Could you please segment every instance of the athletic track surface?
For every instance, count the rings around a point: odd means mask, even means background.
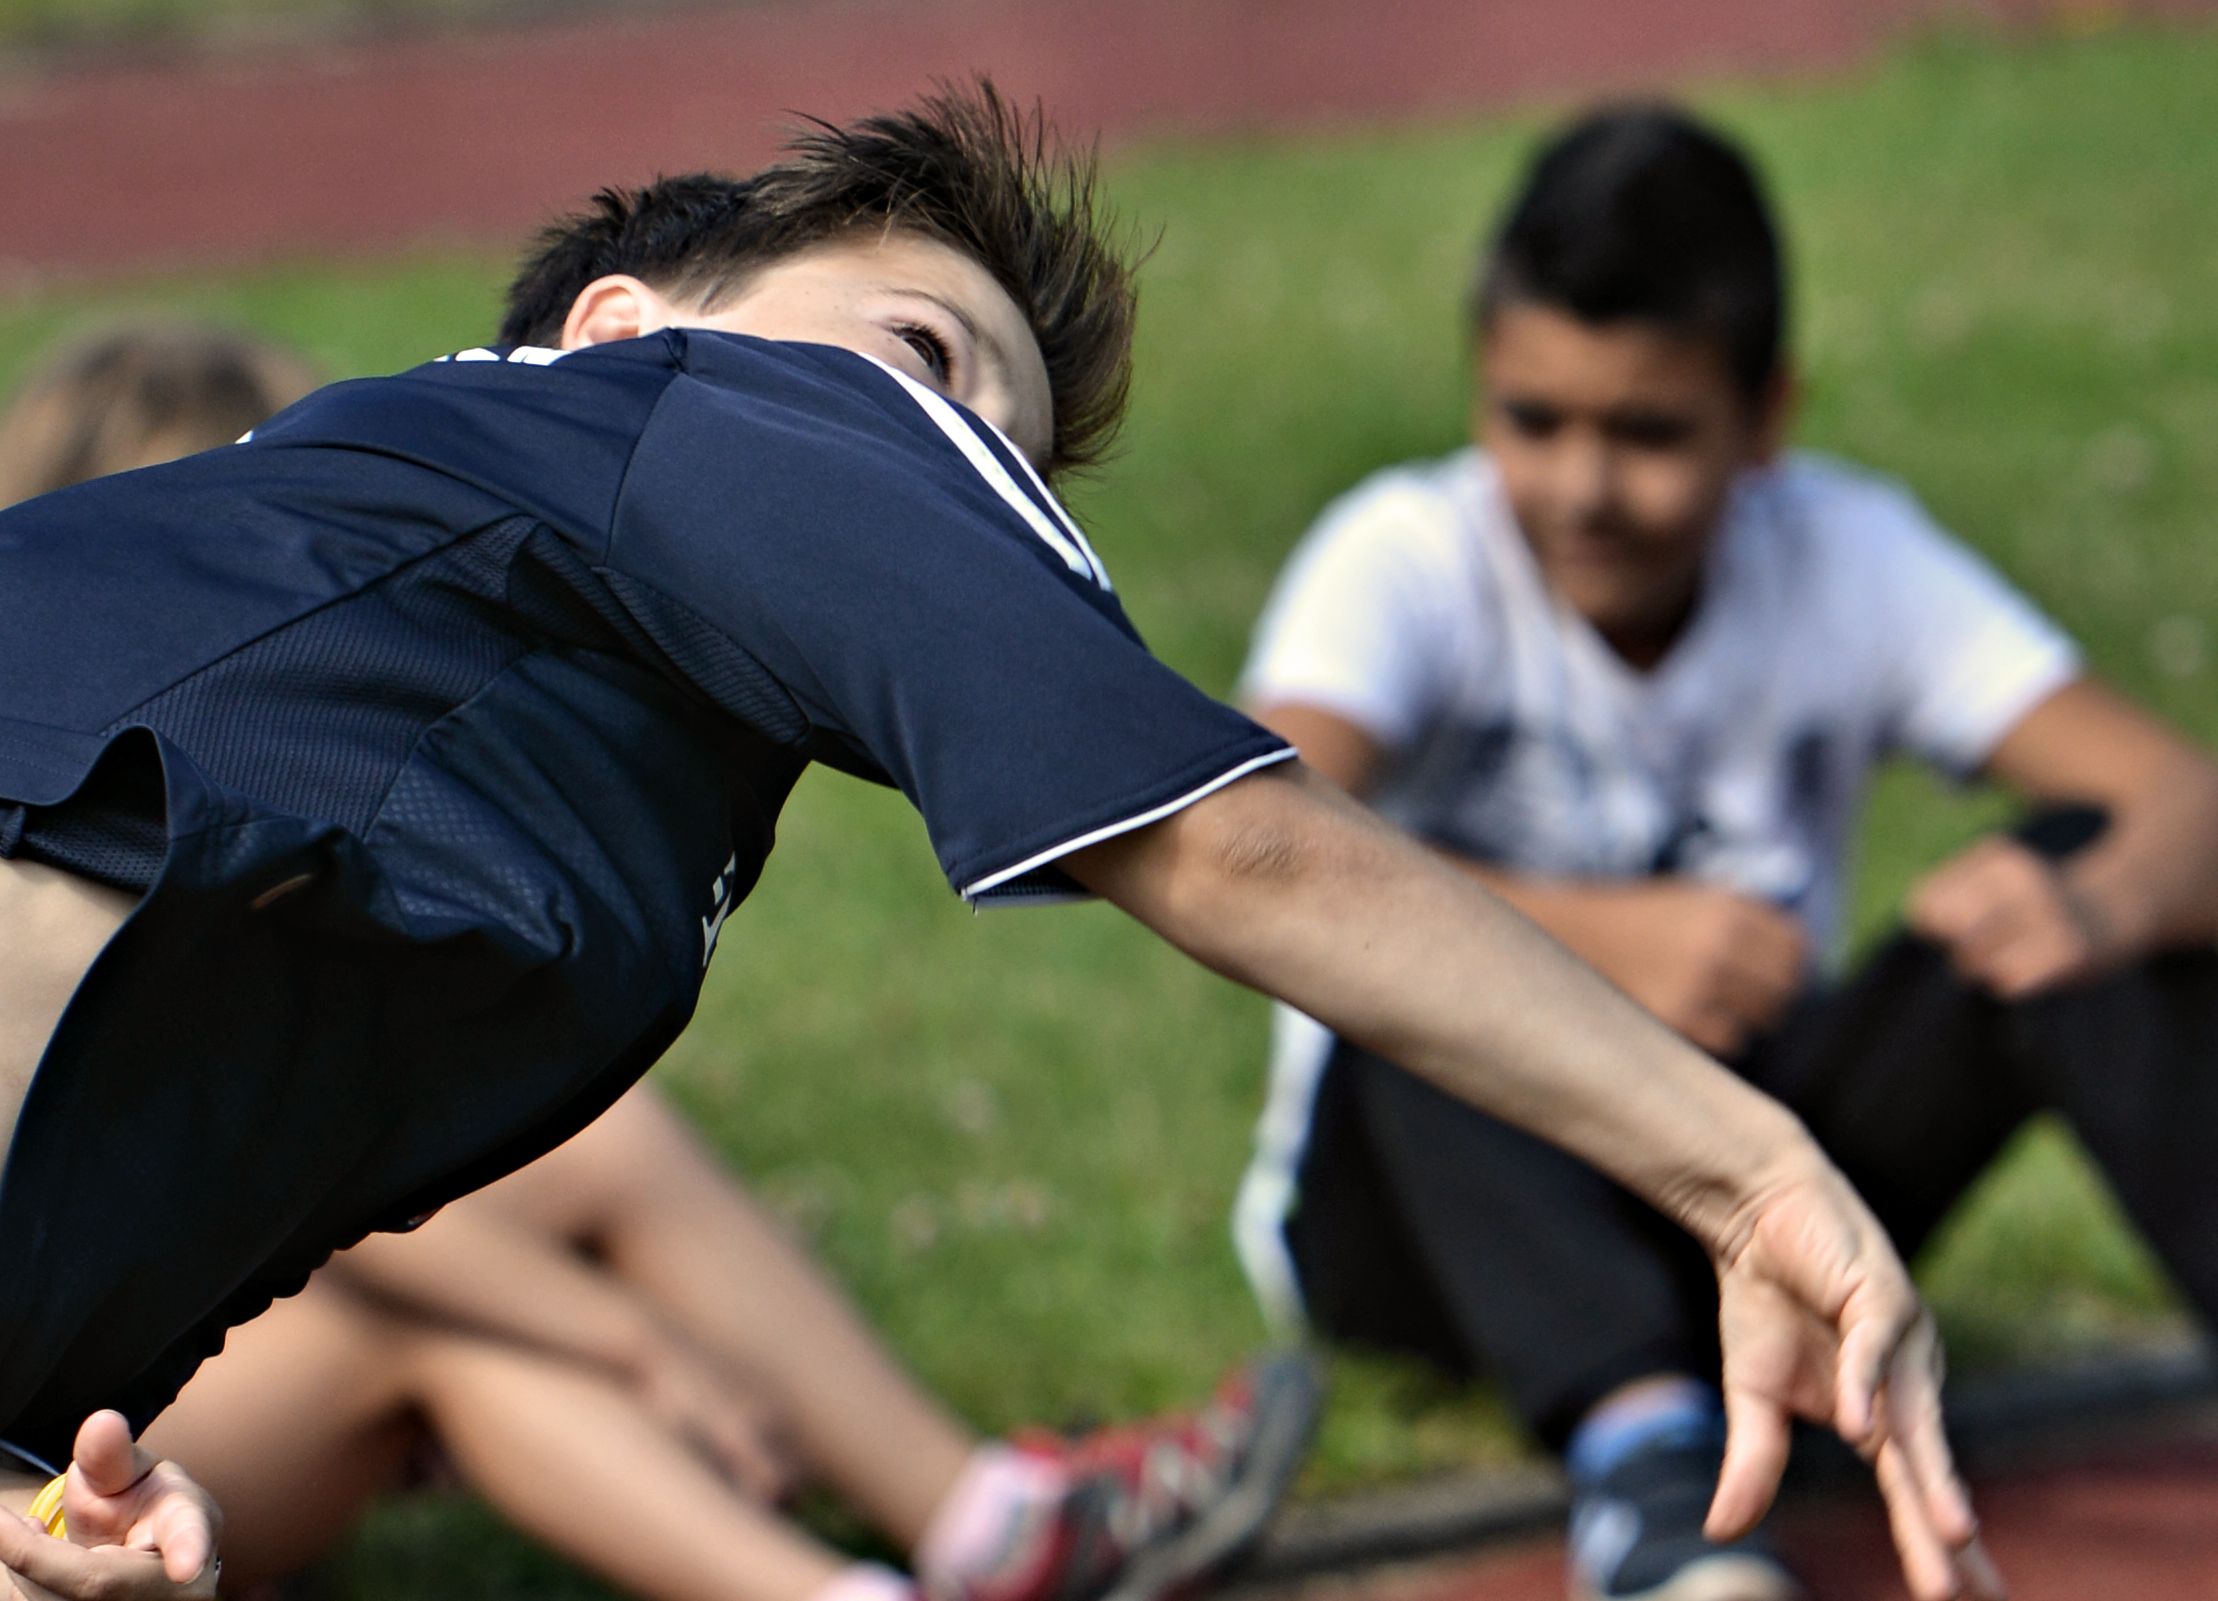
[[[2218,14],[2215,0],[1164,0],[753,0],[731,8],[660,5],[630,14],[609,3],[560,21],[421,36],[227,51],[165,60],[0,59],[0,279],[64,271],[110,272],[305,254],[380,252],[437,239],[508,242],[600,183],[698,167],[747,166],[767,154],[789,110],[838,117],[904,102],[927,79],[986,69],[1017,96],[1041,98],[1067,129],[1101,128],[1112,141],[1158,132],[1255,132],[1449,116],[1493,103],[1659,84],[1709,72],[1818,71],[1850,62],[1905,30],[1971,14],[2010,28],[2087,25],[2127,12],[2183,18]]]
[[[2137,1443],[2081,1452],[2070,1462],[1994,1470],[1974,1485],[1986,1542],[2005,1573],[2013,1601],[2211,1601],[2218,1591],[2218,1420],[2206,1414],[2200,1420]],[[1282,1589],[1241,1591],[1239,1601],[1563,1601],[1566,1568],[1560,1540],[1537,1540],[1462,1557],[1324,1579]],[[1895,1562],[1876,1498],[1836,1495],[1790,1505],[1781,1516],[1780,1541],[1816,1601],[1902,1601],[1908,1593]]]
[[[127,62],[0,60],[0,279],[113,273],[303,255],[383,252],[436,241],[505,244],[599,183],[703,166],[746,167],[770,151],[789,109],[836,117],[904,102],[926,79],[986,69],[1018,97],[1043,99],[1066,129],[1100,128],[1111,142],[1164,133],[1257,133],[1448,117],[1495,104],[1651,86],[1706,73],[1815,72],[1847,65],[1907,29],[1971,12],[2009,29],[2075,25],[2126,11],[2180,19],[2218,16],[2216,0],[1602,0],[763,0],[738,9],[667,9],[629,18],[614,8],[548,25]],[[2218,1589],[2218,1424],[2210,1419],[2163,1439],[1991,1477],[1980,1486],[1986,1529],[2021,1601],[2211,1601]],[[1317,1581],[1289,1594],[1313,1601],[1550,1601],[1562,1594],[1561,1546],[1543,1541],[1420,1568]],[[1837,1498],[1788,1509],[1785,1537],[1821,1601],[1874,1601],[1903,1595],[1875,1507]]]

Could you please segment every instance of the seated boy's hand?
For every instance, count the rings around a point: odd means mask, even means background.
[[[1805,984],[1809,951],[1807,936],[1796,919],[1772,905],[1714,886],[1682,878],[1665,878],[1614,885],[1596,893],[1583,935],[1566,941],[1665,1024],[1707,1052],[1730,1060],[1779,1023]]]
[[[165,1601],[178,1597],[210,1597],[216,1593],[216,1544],[221,1517],[211,1497],[172,1462],[158,1461],[135,1445],[125,1420],[115,1412],[97,1412],[79,1431],[63,1499],[68,1538],[56,1538],[28,1519],[0,1514],[0,1559],[18,1595],[36,1601],[59,1597],[74,1601]]]
[[[1764,1188],[1734,1223],[1719,1259],[1724,1390],[1729,1431],[1725,1461],[1706,1529],[1712,1539],[1729,1540],[1751,1529],[1768,1508],[1787,1460],[1793,1417],[1830,1423],[1873,1464],[1910,1589],[1922,1601],[2003,1596],[2002,1582],[1976,1539],[1976,1523],[1946,1443],[1940,1410],[1941,1352],[1929,1315],[1876,1221],[1837,1172],[1821,1162]]]
[[[2050,861],[2011,838],[1995,837],[1979,842],[1932,872],[1913,889],[1906,908],[1909,927],[1945,949],[1959,973],[2004,999],[2020,999],[2091,975],[2120,955],[2110,931]]]
[[[647,1411],[698,1454],[729,1483],[751,1497],[770,1503],[782,1501],[798,1487],[800,1472],[778,1435],[774,1414],[734,1385],[681,1337],[660,1332],[648,1342],[634,1366],[634,1390]]]

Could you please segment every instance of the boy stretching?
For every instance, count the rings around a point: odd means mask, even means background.
[[[1931,1325],[1877,1224],[1791,1116],[1657,1024],[1464,877],[1291,764],[1292,748],[1155,663],[1125,620],[1100,559],[1044,482],[1097,450],[1122,409],[1132,300],[1127,274],[1092,226],[1090,174],[1044,152],[1043,135],[984,92],[809,135],[752,179],[673,179],[556,228],[514,288],[500,346],[310,396],[238,446],[47,496],[0,516],[0,1055],[14,1116],[0,1215],[0,1438],[54,1456],[94,1406],[150,1417],[221,1337],[343,1244],[411,1220],[547,1150],[609,1105],[684,1025],[729,910],[757,878],[784,797],[811,760],[899,786],[921,812],[949,882],[973,904],[1099,893],[1178,946],[1602,1166],[1691,1229],[1719,1266],[1735,1436],[1711,1517],[1738,1533],[1769,1501],[1794,1411],[1830,1419],[1873,1454],[1920,1595],[1991,1588],[1941,1432]],[[62,1593],[148,1594],[208,1580],[171,1547],[77,1546],[0,1523],[0,1562]]]
[[[1260,1532],[1297,1467],[1319,1395],[1309,1359],[1289,1352],[1244,1366],[1197,1411],[1064,1440],[1035,1429],[1005,1440],[977,1438],[899,1367],[842,1296],[642,1081],[564,1146],[454,1204],[409,1234],[374,1234],[228,1337],[142,1437],[147,1448],[181,1463],[222,1508],[226,1587],[252,1595],[322,1558],[372,1499],[410,1481],[434,1457],[507,1520],[639,1601],[1100,1601],[1140,1601],[1228,1567]],[[229,444],[317,386],[298,356],[222,330],[150,322],[123,325],[74,342],[39,365],[0,414],[0,503]],[[846,1558],[788,1518],[780,1504],[804,1482],[832,1491],[909,1559],[910,1575]]]
[[[1720,137],[1669,109],[1594,114],[1546,147],[1482,262],[1472,304],[1480,387],[1472,448],[1377,475],[1327,511],[1291,563],[1259,627],[1244,693],[1306,760],[1551,932],[1671,1027],[1786,1103],[1874,1204],[1900,1250],[1913,1251],[2030,1112],[2066,1116],[2200,1311],[2218,1314],[2218,1183],[2205,1149],[2218,1120],[2218,771],[2206,756],[2087,678],[2069,641],[1889,481],[1780,447],[1792,410],[1779,247],[1753,172]],[[1766,1544],[1708,1544],[1703,1512],[1725,1442],[1716,1371],[1716,1300],[1699,1260],[1641,1200],[1400,1067],[1396,1054],[1288,1014],[1280,1019],[1273,1094],[1237,1220],[1243,1256],[1267,1302],[1326,1329],[1489,1371],[1574,1475],[1573,1588],[1583,1597],[1758,1601],[1795,1588]],[[1859,801],[1873,765],[1893,750],[2004,783],[2042,809],[2027,826],[1941,864],[1911,893],[1905,932],[1842,982],[1820,977]]]

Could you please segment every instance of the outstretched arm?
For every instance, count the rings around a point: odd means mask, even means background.
[[[1730,1060],[1779,1024],[1809,980],[1809,945],[1799,922],[1783,909],[1725,887],[1682,876],[1576,877],[1517,871],[1441,850],[1442,856],[1595,969],[1661,1021],[1704,1051]],[[1299,748],[1305,765],[1359,799],[1368,799],[1388,756],[1381,742],[1350,716],[1305,702],[1287,701],[1258,706],[1255,718]]]
[[[1216,971],[1291,1002],[1342,1034],[1605,1170],[1685,1226],[1712,1251],[1720,1272],[1730,1443],[1710,1528],[1722,1538],[1748,1527],[1768,1505],[1783,1463],[1790,1414],[1827,1418],[1876,1462],[1912,1587],[1924,1597],[1994,1593],[1940,1426],[1938,1350],[1927,1315],[1879,1226],[1789,1113],[1713,1064],[1470,880],[1324,782],[1283,767],[1251,776],[1156,824],[1072,855],[1072,875]]]

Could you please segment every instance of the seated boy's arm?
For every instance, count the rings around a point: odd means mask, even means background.
[[[2036,802],[2097,806],[2108,818],[2098,839],[2056,864],[2007,837],[1985,840],[1938,868],[1913,890],[1907,909],[1912,926],[1948,947],[1962,971],[2005,996],[2021,996],[2122,965],[2160,949],[2218,941],[2218,762],[2140,708],[2084,678],[2050,693],[2008,731],[1987,758],[1985,773]]]
[[[1938,1415],[1938,1360],[1928,1319],[1884,1233],[1788,1113],[1701,1056],[1469,880],[1326,784],[1293,768],[1248,776],[1165,820],[1067,857],[1071,874],[1207,965],[1296,1005],[1328,1026],[1608,1171],[1701,1238],[1719,1262],[1732,1441],[1711,1520],[1723,1537],[1751,1524],[1767,1504],[1785,1458],[1789,1414],[1827,1418],[1878,1452],[1904,1558],[1920,1594],[1983,1594],[1969,1511],[1949,1463]]]
[[[1296,701],[1278,701],[1250,709],[1254,719],[1296,747],[1306,768],[1356,797],[1367,797],[1386,762],[1386,745],[1365,726],[1344,715],[1317,705]]]
[[[1778,908],[1724,888],[1678,877],[1607,880],[1524,874],[1443,852],[1449,860],[1619,986],[1661,1021],[1707,1052],[1731,1058],[1780,1021],[1806,982],[1810,950],[1801,924]],[[1304,764],[1358,798],[1366,797],[1386,761],[1386,747],[1368,729],[1338,712],[1296,700],[1263,705],[1253,715],[1300,750]]]

